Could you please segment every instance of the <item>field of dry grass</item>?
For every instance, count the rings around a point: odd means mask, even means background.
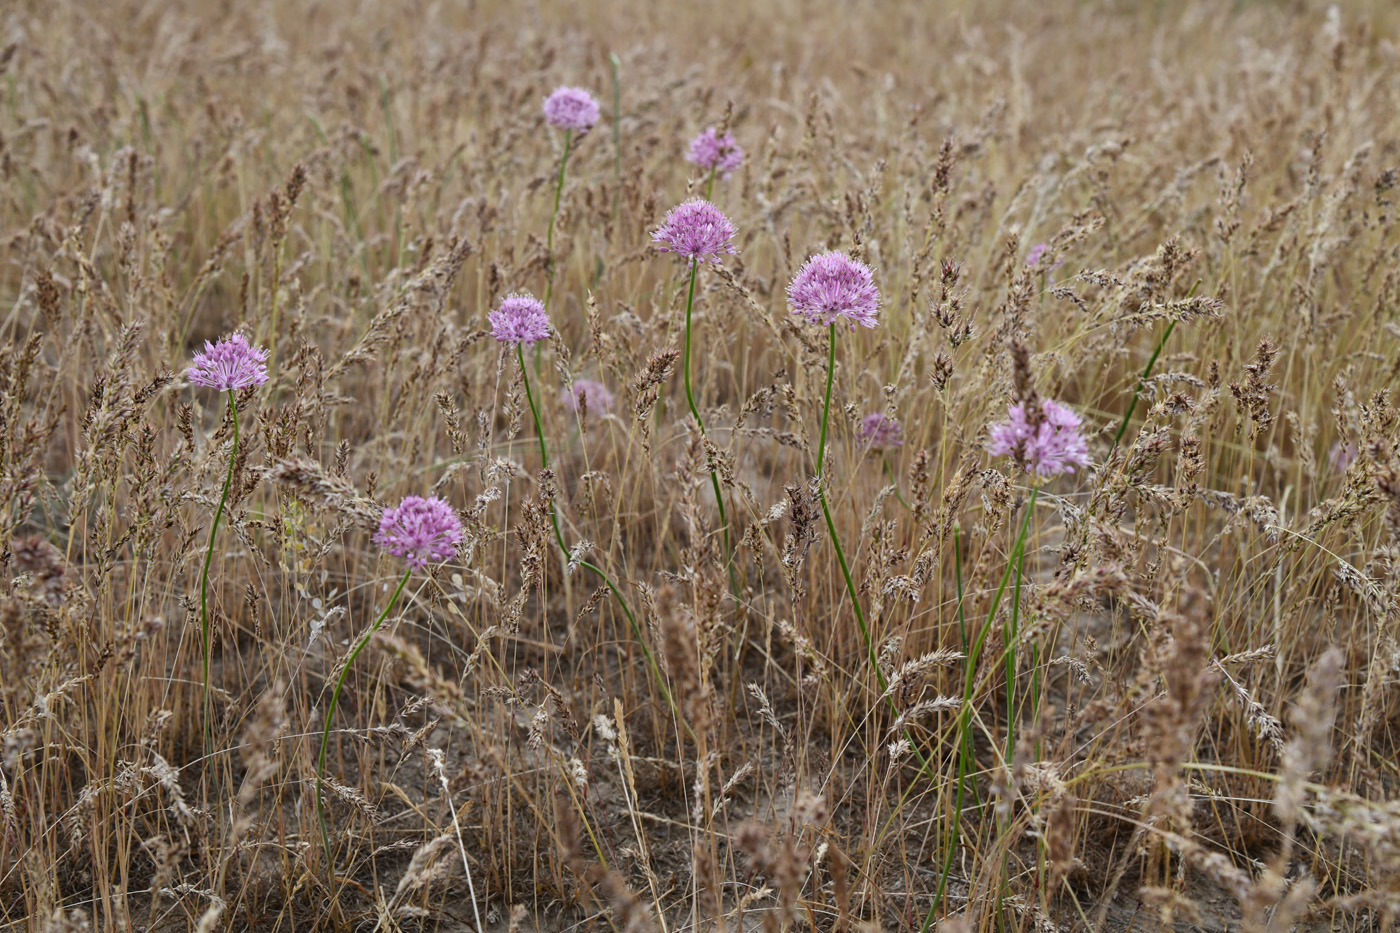
[[[1400,912],[1400,16],[1386,3],[959,0],[946,4],[764,0],[745,6],[328,0],[10,0],[0,21],[0,930],[946,931],[1390,929]],[[712,184],[684,153],[707,126],[731,130],[747,158],[710,198],[737,228],[736,253],[698,271],[650,242],[668,209]],[[877,327],[827,331],[790,311],[786,288],[809,255],[838,248],[870,265],[881,296]],[[989,429],[1036,395],[1080,415],[1092,466],[1043,478],[988,450]],[[384,509],[411,495],[443,497],[466,530],[453,555],[415,571],[372,541]],[[268,351],[269,381],[227,396],[187,378],[193,353],[235,330]],[[487,316],[512,291],[547,296],[554,336],[521,354],[493,339]],[[598,126],[566,141],[541,108],[558,85],[588,88],[603,106]],[[903,445],[874,450],[859,429],[870,412],[900,421]],[[575,412],[567,388],[586,377],[616,398]],[[207,586],[209,686],[205,688],[201,579],[217,514]],[[695,411],[685,402],[688,301]]]

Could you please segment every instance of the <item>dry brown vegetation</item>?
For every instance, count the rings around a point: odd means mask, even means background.
[[[501,930],[980,930],[1388,928],[1400,911],[1400,537],[1399,16],[1385,4],[1060,2],[653,4],[15,0],[0,12],[0,916],[7,929],[474,929]],[[876,670],[857,626],[812,487],[827,337],[789,314],[782,289],[808,253],[848,249],[872,264],[883,295],[880,327],[840,338],[827,492],[872,631]],[[647,243],[665,210],[705,183],[680,156],[696,131],[728,122],[750,157],[714,196],[739,229],[740,255],[699,277],[695,373],[713,451],[693,431],[673,362],[683,332],[684,267]],[[470,538],[453,560],[419,575],[348,677],[330,752],[329,859],[316,822],[314,755],[331,678],[402,572],[369,538],[384,505],[433,491],[460,508]],[[518,365],[485,333],[485,314],[510,290],[545,291],[545,236],[562,138],[543,123],[541,98],[563,82],[594,90],[604,121],[574,148],[558,226],[551,340],[532,371],[556,472],[543,477]],[[201,561],[232,438],[220,396],[183,378],[194,348],[237,327],[273,351],[271,383],[240,395],[241,446],[212,576],[214,749],[203,750],[198,598]],[[1006,416],[1019,344],[1037,390],[1085,416],[1095,468],[1041,485],[985,451],[987,425]],[[567,571],[541,504],[552,493],[569,541],[588,540],[640,618],[640,639],[594,578]],[[719,463],[737,543],[737,595],[727,581],[706,460]],[[861,451],[854,424],[881,409],[904,422],[905,446],[883,457]],[[615,410],[576,416],[560,398],[575,377],[601,379],[619,396]],[[1026,521],[1025,570],[995,599]],[[1172,330],[1116,446],[1137,382],[1170,325]]]

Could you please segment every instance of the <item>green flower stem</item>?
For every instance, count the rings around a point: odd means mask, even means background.
[[[203,653],[203,714],[206,754],[213,753],[212,719],[210,690],[211,674],[211,631],[207,606],[208,579],[218,529],[226,505],[236,461],[239,438],[237,407],[234,389],[228,389],[229,409],[232,415],[233,433],[233,443],[227,472],[220,499],[211,528],[208,548],[201,576],[200,598],[201,610],[201,633]]]
[[[816,476],[819,500],[829,533],[860,630],[866,645],[868,659],[875,674],[883,697],[891,712],[897,720],[899,712],[893,696],[889,695],[889,683],[879,665],[871,634],[825,495],[821,480],[834,370],[835,344],[835,325],[831,324],[829,332],[830,345],[828,375],[822,418]],[[912,736],[906,728],[903,733],[921,769],[936,783],[938,776],[915,742]]]
[[[1169,323],[1150,358],[1141,376],[1135,385],[1130,404],[1120,424],[1110,449],[1110,453],[1118,446],[1128,427],[1135,410],[1144,383],[1149,378],[1156,363],[1174,329],[1176,321],[1174,320]]]
[[[577,558],[576,563],[599,578],[618,602],[645,656],[657,685],[672,712],[688,735],[695,735],[680,716],[679,709],[666,685],[658,664],[633,613],[618,587],[608,574],[589,561]],[[549,463],[546,441],[538,408],[534,399],[521,345],[517,345],[517,354],[528,402],[534,420],[541,457],[542,468],[547,468]],[[567,560],[574,560],[563,537],[555,505],[552,498],[548,505],[557,543]]]
[[[712,200],[712,195],[716,174],[716,170],[717,166],[712,166],[709,171],[707,180],[705,200]]]
[[[980,653],[996,619],[996,614],[1014,568],[1020,564],[1028,536],[1030,521],[1038,495],[1038,486],[1033,486],[1024,517],[1011,556],[992,601],[986,621],[967,654],[965,661],[965,680],[962,705],[957,726],[960,755],[958,788],[943,869],[933,902],[921,928],[921,933],[925,933],[931,926],[945,891],[959,834],[962,812],[962,802],[966,777],[971,769],[972,746],[971,737],[971,707],[975,673]]]
[[[620,118],[621,114],[620,99],[620,60],[615,52],[610,52],[608,56],[611,68],[613,107],[612,136],[615,153],[615,187],[613,203],[613,213],[616,214],[620,197],[622,170],[622,158],[620,142]]]
[[[547,256],[546,260],[547,284],[545,303],[548,306],[552,292],[554,277],[553,244],[555,226],[560,207],[565,178],[566,167],[570,152],[572,130],[566,130],[564,136],[564,148],[560,163],[553,208],[547,231]]]
[[[829,342],[828,371],[822,415],[816,464],[816,475],[819,500],[859,627],[866,644],[868,657],[882,692],[887,690],[888,684],[883,672],[880,668],[871,635],[836,528],[827,503],[822,482],[824,459],[834,375],[836,327],[834,323],[829,326]],[[889,698],[892,710],[897,713],[894,707],[893,698]]]
[[[393,608],[404,589],[412,573],[412,566],[403,575],[385,608],[361,638],[347,658],[337,681],[325,718],[317,762],[317,813],[328,865],[331,865],[331,851],[324,809],[324,771],[331,725],[345,681],[356,659]]]
[[[547,230],[546,265],[546,275],[547,281],[544,303],[547,308],[551,299],[555,273],[553,249],[554,231],[561,203],[567,163],[571,148],[572,130],[565,130],[563,151],[560,162],[553,207]],[[538,375],[540,369],[540,346],[536,344],[535,367]]]
[[[702,436],[708,438],[692,389],[691,374],[692,313],[699,260],[692,260],[691,264],[686,308],[683,368],[684,384],[688,405]],[[739,591],[730,538],[728,521],[717,470],[711,465],[710,474],[720,518],[725,558],[732,591],[737,600]]]

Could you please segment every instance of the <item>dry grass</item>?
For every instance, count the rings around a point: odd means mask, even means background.
[[[1395,197],[1400,138],[1400,16],[1383,4],[1053,2],[755,4],[726,10],[614,0],[586,10],[559,4],[16,0],[0,16],[0,922],[10,929],[462,929],[487,928],[617,930],[1115,930],[1194,922],[1204,929],[1389,928],[1400,913],[1400,279]],[[826,372],[826,334],[797,324],[782,291],[806,255],[830,246],[870,262],[884,296],[880,328],[840,337],[826,493],[873,633],[873,669],[810,483]],[[664,210],[705,184],[680,157],[692,134],[728,120],[750,157],[714,195],[739,229],[740,255],[699,277],[694,370],[712,449],[692,429],[676,367],[685,299],[683,266],[647,243]],[[486,313],[510,290],[545,291],[545,241],[562,138],[543,123],[540,99],[561,82],[594,89],[605,120],[573,149],[555,242],[554,339],[533,374],[555,472],[543,477],[518,366],[484,332]],[[347,679],[329,757],[329,862],[316,820],[314,757],[330,681],[402,571],[368,540],[383,505],[433,491],[460,507],[470,538],[454,560],[417,576]],[[220,398],[182,376],[194,347],[238,327],[272,350],[272,382],[239,397],[242,441],[210,588],[215,632],[212,754],[202,740],[199,573],[232,437]],[[1085,415],[1095,469],[1043,484],[1030,512],[1029,477],[985,452],[986,429],[1014,398],[1017,345],[1036,391]],[[541,502],[551,488],[569,542],[586,540],[640,617],[641,640],[594,577],[567,571]],[[904,422],[905,445],[885,458],[862,453],[856,421],[882,409]],[[707,463],[719,464],[736,543],[737,598],[730,588]],[[603,380],[618,405],[578,418],[560,398],[574,377]],[[1026,563],[992,613],[1024,522]],[[1117,446],[1137,379],[1173,327]],[[614,111],[609,53],[617,54],[621,109]]]

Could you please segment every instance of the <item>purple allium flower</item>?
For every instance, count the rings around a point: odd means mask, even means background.
[[[250,344],[243,334],[236,333],[214,344],[206,341],[204,352],[197,352],[193,358],[193,364],[187,371],[187,378],[194,384],[225,391],[236,390],[266,383],[269,378],[266,365],[268,351]]]
[[[898,421],[880,412],[872,412],[863,418],[858,429],[858,436],[862,445],[872,450],[885,450],[902,446],[903,442],[902,427]]]
[[[1091,463],[1086,442],[1078,430],[1082,420],[1069,408],[1051,400],[1044,400],[1041,405],[1042,419],[1036,427],[1026,417],[1025,406],[1020,404],[1009,407],[1009,422],[993,425],[990,429],[989,452],[997,456],[1008,455],[1014,457],[1029,471],[1045,478],[1075,471],[1075,466],[1086,467]]]
[[[544,104],[544,111],[547,121],[556,128],[584,133],[591,129],[600,119],[599,105],[589,92],[581,88],[565,86],[561,86],[549,95]]]
[[[462,525],[452,506],[441,498],[408,496],[396,507],[387,508],[382,517],[378,531],[373,538],[374,543],[393,554],[406,559],[413,568],[421,569],[429,563],[447,560],[464,537]]]
[[[487,314],[492,327],[492,336],[502,343],[529,346],[537,342],[548,339],[551,333],[549,320],[546,314],[543,303],[528,293],[509,295],[503,299],[498,309]]]
[[[586,406],[588,412],[606,412],[611,410],[614,400],[613,393],[602,383],[587,379],[578,379],[570,387],[564,390],[562,396],[565,403],[575,412]]]
[[[706,170],[714,170],[726,179],[741,166],[745,154],[731,133],[719,137],[714,128],[709,127],[692,141],[686,158],[690,162]]]
[[[829,325],[844,317],[851,322],[851,331],[858,324],[870,328],[875,327],[879,300],[879,291],[874,283],[872,271],[867,265],[837,250],[810,257],[788,286],[788,296],[794,312],[805,317],[813,324]]]
[[[1329,463],[1336,472],[1344,473],[1357,458],[1359,451],[1358,445],[1354,443],[1344,443],[1338,440],[1331,448],[1329,452]]]
[[[1049,249],[1049,244],[1046,242],[1041,242],[1033,246],[1029,251],[1024,264],[1029,267],[1034,267],[1038,265],[1045,254]]]
[[[731,242],[736,233],[734,226],[717,207],[708,201],[698,197],[689,199],[671,209],[663,222],[651,236],[659,251],[674,253],[688,260],[720,262],[721,254],[738,252]]]

